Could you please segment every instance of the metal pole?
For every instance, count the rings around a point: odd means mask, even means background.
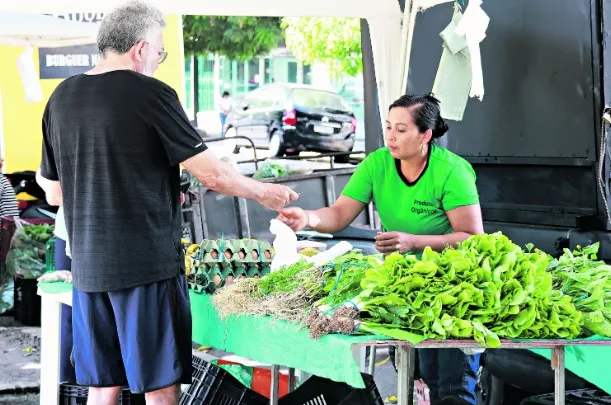
[[[378,99],[377,84],[375,74],[375,69],[373,59],[373,54],[369,30],[369,26],[366,20],[361,19],[361,41],[363,65],[364,95],[364,107],[365,147],[367,154],[385,145],[384,144],[383,137],[383,128],[381,124],[381,120]]]
[[[278,405],[279,393],[279,377],[280,365],[272,365],[270,399],[270,405]]]
[[[552,349],[552,358],[551,365],[554,372],[554,382],[555,388],[554,393],[555,405],[565,405],[565,350],[564,346],[557,346]]]
[[[294,368],[290,368],[288,369],[289,375],[289,380],[288,391],[289,393],[293,391],[294,390],[295,376],[295,370]]]
[[[370,349],[369,359],[368,372],[371,376],[374,376],[375,371],[376,357],[376,351],[377,347],[375,346],[371,346]]]
[[[411,346],[398,346],[396,352],[396,359],[398,371],[398,389],[397,391],[398,401],[397,405],[412,405],[413,397],[415,357],[415,349]]]

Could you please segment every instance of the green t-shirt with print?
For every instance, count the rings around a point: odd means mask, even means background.
[[[442,147],[432,145],[425,169],[416,181],[410,184],[400,171],[400,161],[393,158],[386,147],[376,150],[360,163],[342,192],[346,196],[366,204],[373,200],[380,217],[383,228],[387,231],[396,231],[419,235],[440,235],[453,232],[446,212],[462,206],[480,204],[476,186],[476,178],[474,170],[466,160]]]

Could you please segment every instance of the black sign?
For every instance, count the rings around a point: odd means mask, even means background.
[[[97,63],[99,59],[97,44],[84,45],[55,48],[39,48],[40,79],[64,79],[91,70]]]
[[[81,74],[93,68],[99,60],[99,56],[96,43],[95,44],[84,45],[55,48],[39,48],[39,57],[40,79],[64,79],[74,75]],[[57,18],[82,23],[100,23],[104,16],[104,13],[70,13],[68,14],[46,14]]]

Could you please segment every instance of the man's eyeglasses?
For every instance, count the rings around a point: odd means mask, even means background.
[[[158,64],[160,64],[164,62],[167,58],[168,56],[168,52],[164,50],[165,51],[158,51]],[[145,41],[149,46],[149,47],[153,48],[151,43],[147,41]]]

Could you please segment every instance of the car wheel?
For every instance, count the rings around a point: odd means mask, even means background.
[[[488,372],[487,368],[484,366],[480,368],[478,383],[476,390],[476,405],[502,405],[504,396],[504,383],[500,379]]]
[[[235,128],[236,127],[231,127],[226,130],[224,137],[230,140],[228,140],[223,142],[224,146],[226,150],[230,151],[234,154],[238,154],[240,150],[240,146],[237,144],[237,140],[230,138],[234,138],[237,136],[237,132]]]
[[[282,141],[280,135],[277,131],[274,131],[271,135],[269,143],[269,151],[271,155],[271,156],[275,157],[282,156],[284,153],[284,149],[282,143]]]

